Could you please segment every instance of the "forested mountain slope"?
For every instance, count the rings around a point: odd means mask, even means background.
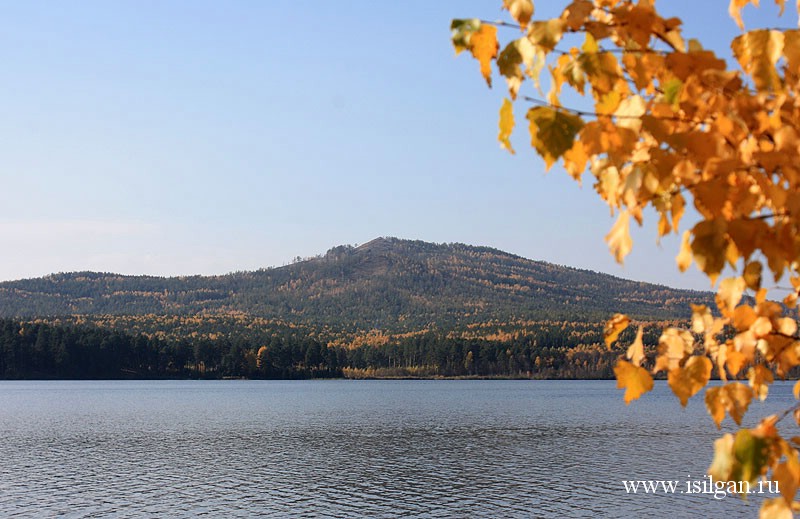
[[[90,315],[242,315],[343,331],[380,330],[395,333],[431,328],[445,329],[492,321],[535,320],[603,320],[616,311],[644,319],[667,319],[688,317],[690,302],[711,302],[710,294],[620,279],[613,276],[530,260],[494,249],[457,244],[437,244],[380,237],[359,247],[339,246],[322,255],[281,267],[216,276],[162,277],[122,275],[90,272],[55,274],[41,278],[0,283],[0,317]]]

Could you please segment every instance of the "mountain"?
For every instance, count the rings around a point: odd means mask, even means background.
[[[400,333],[429,328],[446,329],[496,321],[603,320],[618,311],[642,319],[672,319],[689,317],[689,303],[711,303],[712,294],[626,280],[604,274],[531,260],[490,248],[456,244],[439,244],[380,237],[358,247],[340,246],[330,249],[326,254],[277,268],[215,276],[160,277],[88,272],[55,274],[46,277],[0,283],[0,317],[28,318],[45,316],[96,315],[224,316],[241,315],[299,326],[347,331],[372,330]]]

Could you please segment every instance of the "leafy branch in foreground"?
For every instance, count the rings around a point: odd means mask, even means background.
[[[739,426],[753,398],[764,400],[776,375],[782,378],[800,363],[796,318],[786,314],[796,311],[800,285],[800,30],[765,28],[744,31],[741,9],[758,0],[730,0],[729,13],[742,31],[730,44],[736,63],[733,68],[697,40],[683,38],[681,19],[661,17],[653,0],[573,0],[555,19],[535,20],[532,0],[503,0],[503,5],[515,22],[488,23],[475,19],[452,20],[452,40],[457,52],[467,50],[479,61],[481,74],[491,87],[494,65],[507,84],[510,99],[502,100],[498,140],[512,154],[511,136],[515,127],[514,104],[526,79],[541,95],[519,97],[534,104],[525,111],[532,145],[549,169],[559,160],[568,174],[579,181],[588,169],[597,192],[618,218],[605,238],[613,255],[620,264],[631,250],[630,219],[642,225],[644,208],[651,207],[659,214],[657,237],[679,232],[687,205],[692,203],[699,217],[683,234],[676,262],[682,272],[694,262],[717,289],[717,316],[706,306],[693,306],[692,329],[666,328],[649,358],[640,333],[614,368],[627,404],[653,388],[653,374],[665,372],[669,386],[684,406],[716,376],[723,384],[705,390],[705,405],[718,428],[727,414]],[[782,496],[763,503],[762,517],[789,517],[800,505],[793,501],[800,483],[799,437],[785,440],[776,429],[781,417],[765,417],[757,427],[728,434],[716,441],[710,473],[716,480],[753,482],[766,476],[778,481]],[[762,275],[768,269],[776,283],[786,275],[793,289],[780,303],[768,299],[771,291],[762,285]],[[606,325],[606,341],[609,348],[631,321],[619,313]],[[587,109],[568,108],[561,103],[566,87],[586,98]],[[497,39],[497,26],[516,26],[523,34],[501,46]],[[800,415],[793,407],[784,416],[792,414],[800,425]],[[734,274],[718,281],[726,267]],[[785,0],[775,0],[782,16]],[[800,382],[794,396],[800,399]]]

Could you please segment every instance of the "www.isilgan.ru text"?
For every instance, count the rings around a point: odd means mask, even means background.
[[[752,484],[746,481],[715,481],[709,475],[699,479],[673,480],[623,480],[622,482],[626,493],[631,494],[707,494],[716,499],[723,499],[730,494],[736,495],[749,494],[779,494],[778,482],[762,480]]]

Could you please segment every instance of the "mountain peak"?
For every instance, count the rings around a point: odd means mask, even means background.
[[[385,248],[391,246],[393,243],[401,241],[397,238],[391,237],[378,237],[354,248],[357,250],[368,250],[376,248]]]

